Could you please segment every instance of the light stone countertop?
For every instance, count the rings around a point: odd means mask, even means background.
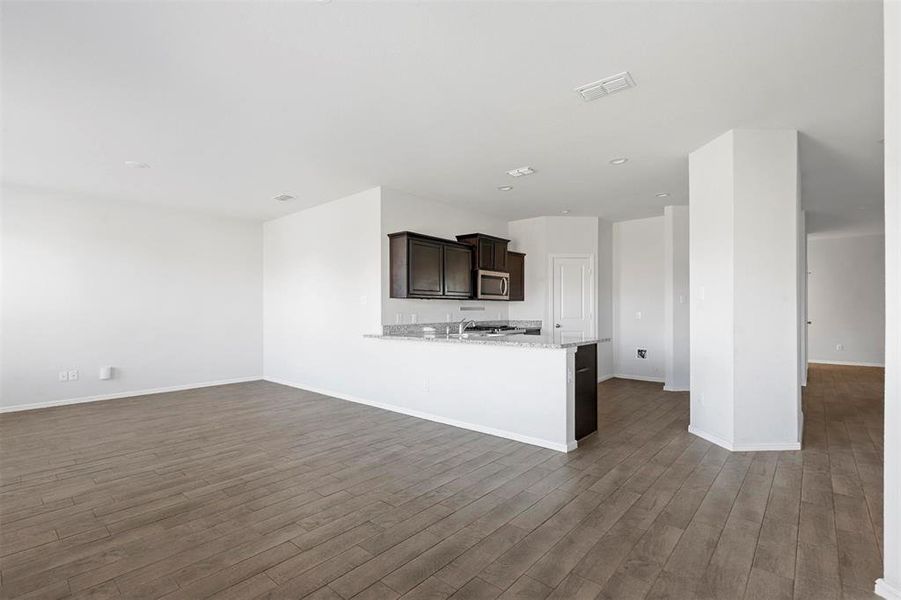
[[[541,335],[533,335],[517,334],[493,337],[475,336],[464,338],[450,337],[443,332],[434,334],[425,334],[421,332],[408,332],[400,334],[368,334],[363,337],[386,340],[397,340],[436,343],[467,344],[508,346],[557,349],[574,347],[599,343],[599,339],[589,337],[582,340],[563,339],[562,334],[555,332],[547,333],[543,329]]]

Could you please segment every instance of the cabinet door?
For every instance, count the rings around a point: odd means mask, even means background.
[[[442,295],[444,285],[443,276],[443,254],[444,244],[425,240],[410,239],[409,244],[409,296],[438,296]]]
[[[507,242],[494,241],[493,246],[493,256],[494,270],[499,271],[507,271],[508,267],[507,260]]]
[[[473,295],[472,260],[472,249],[450,245],[445,245],[444,250],[444,295],[463,298],[468,298]]]
[[[524,263],[525,255],[520,253],[512,252],[507,252],[507,265],[510,276],[510,284],[509,301],[524,301]]]
[[[575,378],[575,438],[578,440],[596,431],[597,425],[597,344],[578,346],[575,357],[575,367],[576,371]]]
[[[494,261],[494,243],[492,240],[484,239],[478,239],[478,268],[484,270],[494,270],[495,266]]]

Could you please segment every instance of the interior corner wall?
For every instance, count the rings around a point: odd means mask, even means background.
[[[262,228],[259,222],[219,217],[162,207],[64,195],[6,186],[2,190],[2,354],[0,411],[112,398],[259,378],[262,374]],[[78,380],[59,381],[59,371],[78,370]],[[99,380],[100,366],[113,366],[113,378]]]
[[[665,373],[664,320],[664,216],[618,222],[613,224],[613,258],[614,370],[617,377],[663,382]],[[638,358],[638,348],[647,350],[646,358]]]
[[[370,364],[366,357],[372,346],[366,344],[362,335],[381,332],[380,188],[375,188],[269,221],[263,224],[263,362],[265,379],[305,388],[367,397],[370,391],[368,378],[360,366]]]
[[[689,302],[689,210],[687,206],[667,206],[664,210],[664,255],[665,259],[664,278],[664,344],[665,372],[664,389],[668,391],[688,391],[690,379]]]
[[[418,197],[388,188],[381,188],[381,206],[382,306],[381,321],[383,325],[414,322],[419,323],[457,321],[465,317],[477,320],[500,320],[508,318],[509,310],[506,302],[423,299],[404,299],[390,298],[388,234],[400,231],[409,231],[454,240],[457,234],[482,233],[508,239],[508,223],[504,220],[478,212]],[[463,306],[469,310],[462,311]]]
[[[812,237],[807,241],[809,280],[808,298],[809,336],[809,360],[816,363],[851,364],[866,366],[884,366],[885,359],[885,235],[866,235],[842,237]]]

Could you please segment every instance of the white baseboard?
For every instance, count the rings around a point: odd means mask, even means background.
[[[665,384],[663,388],[664,391],[677,392],[687,392],[691,390],[687,387],[674,387],[668,386]]]
[[[887,583],[884,578],[876,579],[874,593],[879,596],[887,600],[901,600],[901,589],[898,588]]]
[[[598,379],[598,383],[601,383],[608,380],[612,379],[616,376],[612,374],[607,374],[609,375],[600,376]]]
[[[7,413],[93,402],[172,392],[253,381],[264,379],[260,376],[245,377],[164,387],[138,390],[58,400],[0,407],[0,413]]]
[[[448,425],[533,445],[561,452],[569,452],[577,448],[578,443],[574,441],[563,444],[520,434],[513,432],[449,418],[400,406],[374,401],[343,393],[276,378],[264,376],[263,380],[348,401]]]
[[[775,442],[753,443],[735,443],[719,436],[702,430],[689,424],[688,429],[689,433],[693,434],[730,451],[735,452],[762,451],[787,451],[800,450],[801,446],[800,442]]]
[[[849,366],[872,367],[884,368],[885,367],[884,363],[859,362],[855,361],[836,361],[828,360],[810,359],[807,364],[819,364],[828,365]]]
[[[635,375],[619,374],[619,373],[612,376],[619,379],[624,379],[640,381],[659,383],[664,383],[664,378],[656,377],[650,377]]]

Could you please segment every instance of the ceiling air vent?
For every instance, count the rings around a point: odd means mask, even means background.
[[[291,195],[287,194],[280,194],[274,197],[273,196],[273,200],[280,202],[286,202],[294,199],[295,197]]]
[[[574,89],[582,98],[585,102],[594,100],[636,86],[635,82],[629,72],[625,72],[602,79],[599,81],[584,85]]]

